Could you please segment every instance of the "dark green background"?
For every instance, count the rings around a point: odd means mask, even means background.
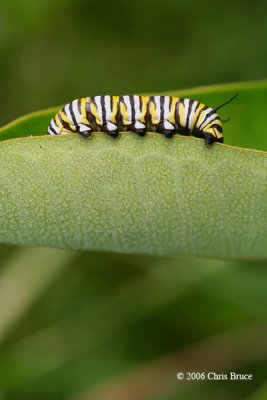
[[[223,2],[187,0],[129,0],[98,1],[82,0],[42,0],[37,3],[32,0],[1,0],[0,9],[0,49],[1,59],[0,68],[1,84],[0,123],[32,111],[65,103],[73,98],[99,94],[115,94],[159,92],[216,83],[266,78],[266,41],[267,33],[266,14],[267,10],[266,1],[260,0],[255,2],[223,0]]]
[[[51,254],[55,264],[65,257],[62,267],[51,278],[45,267],[45,250],[39,250],[43,273],[38,274],[38,249],[21,249],[11,246],[1,246],[0,274],[0,399],[52,399],[150,400],[199,399],[266,399],[267,341],[264,336],[267,320],[267,272],[265,263],[223,261],[183,258],[160,258],[89,253],[65,253],[61,249]],[[1,125],[24,113],[65,103],[74,98],[89,95],[161,92],[209,84],[260,79],[266,78],[267,3],[263,1],[251,2],[242,1],[150,0],[122,1],[48,0],[36,2],[32,0],[2,0],[0,4],[0,80],[1,84],[0,111]],[[253,373],[253,382],[207,382],[185,386],[176,380],[177,371],[201,371],[202,366],[205,371]],[[12,304],[25,295],[28,300],[15,309]]]

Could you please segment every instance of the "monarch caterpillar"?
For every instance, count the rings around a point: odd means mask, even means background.
[[[206,145],[210,145],[214,142],[223,142],[223,133],[222,122],[217,113],[217,110],[231,101],[237,96],[237,94],[214,109],[198,101],[185,98],[172,97],[168,96],[140,96],[136,95],[116,96],[102,96],[88,97],[74,100],[64,106],[51,121],[47,132],[52,135],[68,133],[79,133],[85,137],[89,137],[93,131],[102,131],[113,137],[117,137],[120,131],[130,131],[142,136],[148,131],[153,131],[163,135],[168,138],[172,137],[176,133],[204,138]]]

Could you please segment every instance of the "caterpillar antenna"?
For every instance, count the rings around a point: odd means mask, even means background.
[[[214,109],[216,111],[232,101],[238,96],[238,93],[235,94],[235,95],[223,103],[218,106]]]
[[[226,123],[230,121],[231,119],[231,117],[227,117],[226,119],[222,120],[220,120],[224,123]]]

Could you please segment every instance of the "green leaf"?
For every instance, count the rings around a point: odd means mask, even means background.
[[[114,140],[101,133],[97,133],[89,140],[73,135],[49,136],[45,134],[49,121],[58,108],[29,115],[11,123],[0,131],[2,140],[20,136],[44,134],[45,136],[30,137],[2,141],[0,145],[0,160],[2,167],[0,175],[0,213],[1,217],[0,240],[6,243],[82,249],[92,249],[132,253],[163,254],[184,254],[231,258],[267,258],[267,207],[266,203],[267,153],[217,144],[208,149],[200,139],[178,136],[169,141],[157,134],[149,133],[144,139],[130,133],[122,133],[120,139]],[[264,136],[265,122],[264,110],[267,102],[267,82],[218,86],[209,89],[189,90],[178,95],[196,98],[212,106],[219,104],[238,91],[240,96],[223,110],[222,118],[231,115],[231,121],[225,125],[226,143],[267,149],[267,140]]]

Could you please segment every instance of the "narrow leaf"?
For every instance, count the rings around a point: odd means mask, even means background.
[[[0,210],[1,220],[0,241],[8,243],[82,249],[92,249],[132,253],[202,255],[216,257],[266,257],[267,253],[267,184],[267,155],[263,152],[252,151],[216,144],[211,148],[206,148],[202,140],[177,136],[169,141],[160,135],[150,133],[144,139],[130,133],[123,133],[117,141],[98,132],[90,141],[76,135],[49,136],[28,138],[1,142],[0,161],[2,166],[0,178]]]

